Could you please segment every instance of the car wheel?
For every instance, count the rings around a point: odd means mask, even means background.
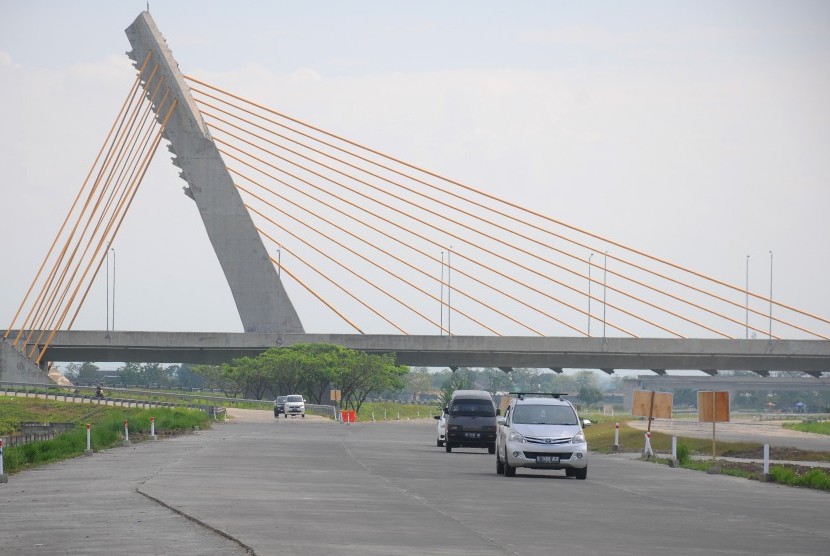
[[[436,440],[436,444],[438,447],[442,447],[444,446],[444,442],[439,439]]]
[[[287,419],[287,414],[283,414],[285,419],[286,417]]]
[[[448,454],[449,453],[452,451],[452,447],[450,443],[448,442],[446,442],[445,446],[445,450]]]
[[[575,469],[574,471],[574,475],[576,479],[581,480],[585,480],[587,477],[587,467],[580,469]]]
[[[305,416],[305,414],[302,414],[301,417],[304,418]]]
[[[504,475],[507,477],[515,477],[516,473],[516,468],[511,466],[505,459],[504,466]]]
[[[498,454],[497,453],[496,473],[500,475],[504,475],[505,471],[504,463],[502,461]]]
[[[490,454],[494,454],[496,453],[496,449],[495,444],[492,444],[488,446],[488,453]]]

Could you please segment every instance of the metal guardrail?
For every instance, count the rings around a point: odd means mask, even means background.
[[[116,397],[109,395],[103,398],[94,396],[94,388],[86,387],[71,387],[56,385],[49,385],[29,383],[0,382],[0,393],[29,396],[43,396],[46,400],[51,398],[57,401],[87,403],[101,405],[107,405],[148,409],[153,407],[184,408],[204,411],[210,415],[215,409],[212,405],[206,404],[183,403],[154,400],[147,400]],[[81,393],[82,390],[88,390],[93,393],[87,394]]]
[[[209,415],[220,407],[224,410],[226,406],[252,406],[266,410],[272,410],[274,401],[270,400],[262,400],[172,393],[155,390],[147,390],[109,387],[105,390],[106,398],[97,398],[93,395],[97,387],[85,386],[67,386],[44,384],[12,382],[0,382],[0,392],[12,391],[26,394],[41,394],[59,400],[68,401],[72,398],[88,399],[93,403],[105,403],[120,404],[127,407],[184,407],[206,411]],[[338,408],[328,405],[306,403],[306,411],[310,414],[320,415],[337,420],[339,415]],[[129,395],[145,397],[161,397],[182,400],[183,403],[138,399],[132,399]],[[201,404],[191,403],[195,400],[211,402],[211,404]],[[115,393],[123,395],[115,397]],[[91,392],[85,395],[81,392]]]
[[[802,420],[817,421],[826,421],[830,420],[830,413],[765,413],[757,415],[760,421]]]

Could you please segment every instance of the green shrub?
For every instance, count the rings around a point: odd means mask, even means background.
[[[775,481],[776,482],[784,484],[795,484],[798,477],[796,473],[792,470],[788,468],[779,466],[774,466],[770,468],[770,473]]]
[[[802,486],[817,489],[826,490],[830,490],[830,475],[823,470],[814,468],[809,471],[799,478],[799,482],[798,486]]]
[[[156,432],[166,432],[192,430],[195,425],[204,426],[208,421],[207,415],[199,411],[183,409],[155,408],[153,409],[128,409],[100,414],[91,419],[90,442],[92,449],[97,451],[118,445],[123,439],[124,423],[127,419],[130,433],[148,434],[150,430],[150,417],[156,417]],[[10,447],[4,450],[4,465],[6,473],[12,473],[26,467],[45,464],[81,455],[86,448],[86,426],[78,426],[74,429],[66,432],[51,440],[36,442],[20,446]]]
[[[682,465],[686,465],[690,462],[691,458],[691,447],[684,442],[678,442],[676,448],[676,454],[678,462]]]

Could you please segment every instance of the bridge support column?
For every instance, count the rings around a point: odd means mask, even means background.
[[[158,72],[164,79],[165,87],[170,87],[170,98],[177,101],[176,109],[163,131],[163,136],[170,141],[169,149],[174,154],[173,163],[182,169],[181,176],[188,184],[185,193],[194,200],[233,296],[245,332],[258,332],[302,333],[303,329],[298,316],[255,226],[191,95],[191,91],[163,37],[148,12],[142,12],[125,32],[133,48],[128,54],[136,63],[136,67],[152,52],[152,64],[158,64]],[[157,115],[168,108],[170,103],[163,106],[154,103],[153,108]]]
[[[0,382],[22,382],[44,384],[54,384],[46,372],[33,362],[15,349],[10,342],[4,340],[0,340]]]

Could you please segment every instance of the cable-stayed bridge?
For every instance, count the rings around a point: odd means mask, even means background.
[[[713,373],[720,369],[805,371],[815,375],[830,369],[830,320],[765,294],[709,276],[512,202],[509,187],[499,197],[388,155],[182,72],[148,13],[142,13],[127,30],[137,74],[110,131],[4,337],[4,351],[13,350],[39,365],[60,360],[216,361],[302,341],[330,341],[369,351],[395,351],[402,363],[425,365],[625,369],[698,369]],[[246,332],[242,334],[203,334],[75,331],[73,325],[162,140],[166,139],[220,262]],[[347,324],[354,334],[305,333],[297,299],[324,307],[334,321]]]

